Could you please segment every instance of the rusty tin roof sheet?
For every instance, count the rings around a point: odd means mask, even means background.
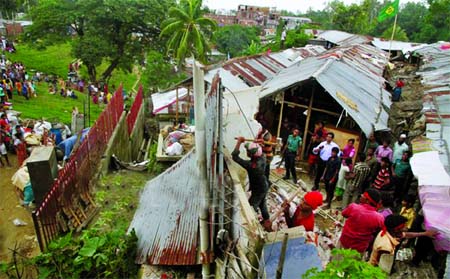
[[[137,263],[141,264],[146,263],[152,265],[192,265],[197,264],[197,248],[199,244],[199,214],[205,203],[202,188],[206,181],[202,182],[197,170],[195,151],[192,151],[160,175],[148,182],[141,194],[139,206],[131,223],[129,230],[135,229],[138,239]]]
[[[309,46],[311,45],[301,48],[291,48],[280,52],[259,54],[258,55],[234,58],[226,62],[219,68],[213,69],[205,74],[205,80],[211,82],[214,75],[219,72],[223,85],[233,91],[238,91],[263,84],[267,79],[272,77],[278,73],[281,70],[307,57],[315,56],[325,51],[325,49],[321,46]]]

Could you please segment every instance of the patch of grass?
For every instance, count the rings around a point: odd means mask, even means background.
[[[68,64],[75,61],[70,52],[70,44],[67,43],[63,44],[53,45],[43,49],[39,49],[31,47],[25,44],[16,44],[16,53],[11,54],[7,54],[8,59],[12,61],[22,62],[29,72],[39,71],[48,74],[55,75],[66,78],[68,73]]]
[[[21,112],[21,119],[39,119],[44,118],[48,120],[54,120],[62,122],[70,126],[72,108],[77,107],[80,113],[83,113],[83,106],[86,101],[87,103],[87,95],[79,92],[75,92],[79,99],[66,98],[62,97],[58,94],[52,95],[48,94],[48,88],[46,82],[41,82],[37,87],[37,98],[31,98],[28,100],[21,96],[14,95],[12,101],[14,110]],[[91,126],[103,110],[106,105],[97,105],[90,103]]]
[[[144,187],[147,181],[151,179],[153,176],[146,172],[135,172],[123,170],[109,174],[101,179],[97,185],[96,190],[95,198],[97,205],[101,207],[101,212],[96,224],[106,226],[112,229],[124,226],[127,228],[133,217],[139,201],[139,193]]]
[[[81,114],[85,103],[87,104],[87,95],[76,91],[78,99],[64,98],[58,94],[52,95],[48,94],[48,88],[46,82],[41,82],[37,87],[38,98],[32,98],[28,101],[23,97],[15,95],[12,101],[14,109],[22,113],[21,118],[58,120],[66,124],[70,124],[72,107],[76,106]],[[53,45],[43,49],[34,48],[26,44],[16,44],[17,53],[7,54],[9,60],[22,62],[25,66],[30,76],[36,71],[59,76],[65,78],[67,77],[69,63],[75,62],[75,58],[71,54],[71,50],[70,43]],[[126,91],[130,92],[138,77],[135,73],[129,73],[119,70],[115,70],[110,80],[110,90],[113,84],[117,88],[122,82]],[[91,125],[92,125],[106,105],[94,105],[91,101],[90,112]],[[87,77],[86,68],[82,66],[80,72],[82,76]],[[98,70],[99,74],[106,68],[107,64],[103,63]]]
[[[62,44],[52,45],[42,49],[34,48],[26,44],[16,44],[16,53],[11,54],[7,52],[7,57],[12,61],[19,61],[23,63],[29,72],[39,71],[48,74],[56,75],[60,77],[67,78],[68,70],[68,65],[76,60],[71,54],[71,48],[70,43],[64,43]],[[124,87],[127,91],[131,90],[138,77],[137,77],[136,73],[129,73],[116,69],[113,73],[110,80],[110,89],[113,84],[117,88],[122,82]],[[107,68],[108,64],[105,62],[97,68],[98,77]],[[87,79],[87,69],[82,64],[80,71],[81,76]]]

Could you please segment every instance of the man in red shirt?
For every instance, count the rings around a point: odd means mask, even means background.
[[[323,195],[318,191],[312,191],[305,194],[302,202],[298,205],[294,214],[291,218],[289,212],[289,204],[286,205],[285,210],[285,216],[288,227],[304,226],[306,231],[314,231],[314,215],[313,210],[317,209],[318,206],[322,205],[323,201]]]
[[[344,225],[340,240],[340,247],[347,249],[352,249],[356,250],[361,254],[365,252],[373,240],[376,233],[382,229],[384,222],[384,218],[381,214],[377,212],[377,207],[379,206],[380,198],[380,193],[374,189],[369,189],[360,197],[360,204],[352,203],[342,211],[342,216],[347,219]]]

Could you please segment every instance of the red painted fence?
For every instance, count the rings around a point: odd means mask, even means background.
[[[110,138],[118,122],[123,111],[124,105],[121,86],[114,94],[109,103],[89,131],[82,143],[74,152],[71,156],[69,160],[59,172],[58,176],[50,190],[42,203],[32,214],[37,237],[41,251],[44,251],[49,242],[58,236],[61,232],[65,232],[71,229],[81,228],[83,222],[87,219],[89,212],[96,207],[90,195],[90,182],[96,173],[101,158],[104,153]],[[142,89],[141,87],[127,119],[128,124],[133,123],[129,128],[133,128],[138,112],[143,100],[142,95]],[[135,115],[131,116],[135,111]]]
[[[142,86],[140,86],[138,92],[127,116],[128,132],[129,135],[131,135],[133,129],[138,115],[140,109],[143,102],[143,91]]]

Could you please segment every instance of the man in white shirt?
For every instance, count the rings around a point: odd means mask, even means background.
[[[397,159],[401,160],[402,158],[402,156],[405,151],[409,151],[409,146],[405,143],[406,137],[406,135],[405,134],[401,134],[398,140],[399,141],[395,143],[393,149],[393,158],[392,162],[394,163],[398,160]]]
[[[325,168],[325,165],[328,160],[331,156],[331,154],[333,147],[337,147],[339,150],[339,146],[333,141],[334,137],[334,133],[330,131],[327,135],[326,140],[322,142],[316,147],[312,150],[314,154],[319,154],[319,158],[316,175],[314,183],[314,186],[312,190],[318,190],[319,188],[319,184],[320,180]]]

